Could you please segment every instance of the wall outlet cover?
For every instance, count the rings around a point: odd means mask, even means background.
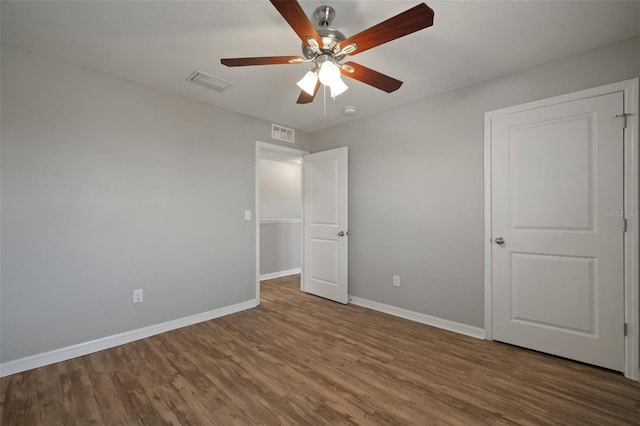
[[[143,289],[137,289],[133,291],[133,303],[142,303],[143,301]]]
[[[393,286],[396,287],[400,287],[400,276],[398,275],[394,275],[393,278]]]

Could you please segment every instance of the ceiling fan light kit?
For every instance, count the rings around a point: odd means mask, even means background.
[[[320,80],[320,82],[326,86],[329,86],[338,79],[340,78],[340,72],[339,68],[328,59],[326,59],[321,63],[320,68],[318,72],[318,76]]]
[[[348,88],[348,87],[344,82],[339,76],[339,74],[338,73],[338,77],[335,82],[330,85],[330,93],[331,97],[335,99],[335,97],[345,92]]]
[[[306,73],[304,77],[299,81],[298,80],[297,86],[310,95],[314,95],[315,87],[319,79],[316,70],[313,70]]]
[[[340,63],[347,56],[351,56],[433,25],[434,11],[424,3],[420,4],[357,34],[347,38],[339,31],[329,27],[335,17],[335,10],[329,6],[319,6],[312,15],[317,24],[316,28],[306,15],[298,2],[294,0],[269,0],[272,4],[289,24],[302,41],[302,56],[288,56],[221,59],[221,63],[229,67],[259,65],[315,63],[314,69],[306,73],[297,84],[301,91],[297,103],[304,104],[312,102],[321,85],[329,87],[332,99],[349,89],[342,79],[341,75],[354,79],[389,93],[399,89],[403,82],[353,62]]]

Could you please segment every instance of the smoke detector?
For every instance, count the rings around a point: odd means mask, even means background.
[[[349,116],[353,116],[357,114],[357,108],[354,106],[346,106],[343,111],[344,115]]]

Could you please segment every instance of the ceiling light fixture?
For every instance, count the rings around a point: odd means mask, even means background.
[[[310,20],[298,0],[271,0],[272,4],[298,36],[302,44],[302,56],[270,56],[220,59],[222,64],[231,67],[241,67],[245,66],[311,63],[315,64],[313,71],[309,72],[297,83],[303,89],[298,97],[297,104],[307,104],[313,102],[321,84],[330,89],[330,95],[335,98],[349,88],[342,80],[341,75],[357,80],[388,93],[398,90],[403,83],[399,80],[350,61],[342,63],[347,55],[351,56],[424,29],[433,25],[434,11],[423,2],[384,21],[347,38],[342,32],[331,27],[336,12],[331,6],[325,5],[316,8]]]
[[[297,86],[308,94],[312,96],[314,95],[315,89],[319,78],[315,69],[311,71],[307,72],[301,80],[297,82]]]
[[[329,55],[322,55],[317,63],[318,65],[315,69],[306,73],[305,76],[296,84],[310,96],[314,95],[318,81],[319,80],[321,84],[330,88],[330,95],[333,98],[345,92],[348,88],[348,87],[341,78],[340,68]]]
[[[348,88],[348,87],[340,77],[338,75],[338,77],[330,86],[331,97],[334,98],[339,95],[345,92]]]
[[[328,60],[323,62],[322,61],[318,74],[321,83],[326,86],[330,86],[336,82],[340,77],[340,72],[337,66],[333,63]]]

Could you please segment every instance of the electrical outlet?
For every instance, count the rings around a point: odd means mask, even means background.
[[[143,301],[143,289],[135,289],[137,290],[133,290],[133,303],[142,303]]]
[[[400,287],[400,276],[398,275],[394,275],[393,278],[393,286],[396,287]]]
[[[244,215],[244,217],[246,221],[250,221],[251,219],[252,214],[251,210],[245,210]]]

